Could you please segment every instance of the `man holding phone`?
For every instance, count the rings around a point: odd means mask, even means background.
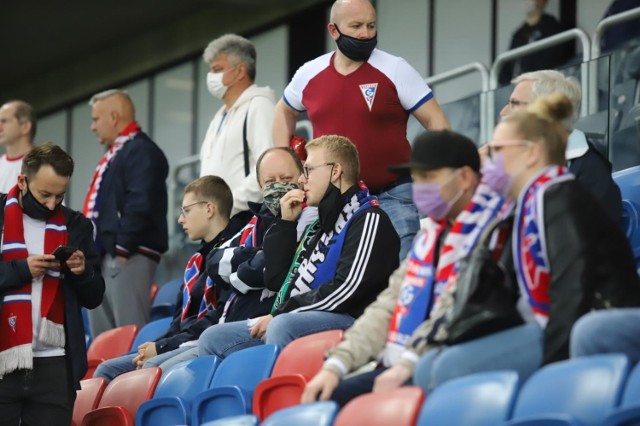
[[[104,283],[98,267],[99,261],[93,241],[93,229],[89,219],[61,205],[73,171],[73,159],[59,147],[50,142],[35,148],[25,156],[17,183],[7,194],[0,194],[0,409],[2,425],[70,425],[79,380],[86,374],[87,363],[81,307],[94,308],[101,303],[104,292]]]

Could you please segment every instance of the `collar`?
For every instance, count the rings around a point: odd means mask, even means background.
[[[569,161],[581,157],[586,154],[589,148],[587,141],[586,135],[581,131],[576,129],[571,132],[569,136],[567,145],[565,153],[566,160]]]
[[[118,133],[118,136],[128,136],[141,132],[141,129],[139,125],[136,121],[132,121],[134,122],[129,123],[122,131]]]
[[[321,201],[318,206],[318,215],[321,228],[324,233],[330,233],[333,229],[345,204],[350,200],[353,195],[357,193],[360,189],[359,185],[354,185],[347,189],[344,193],[340,194],[339,189],[330,183],[335,189],[327,192]]]

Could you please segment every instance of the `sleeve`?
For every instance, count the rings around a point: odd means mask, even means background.
[[[266,288],[277,293],[284,282],[294,258],[297,244],[297,221],[286,221],[278,218],[268,231],[265,236],[263,244],[265,260],[264,275],[264,281]]]
[[[297,70],[289,84],[286,87],[284,91],[283,98],[284,102],[290,107],[300,113],[306,111],[306,108],[303,103],[303,93],[310,80],[323,70],[329,66],[331,57],[334,53],[330,52],[306,63]]]
[[[335,347],[329,350],[326,354],[328,358],[323,367],[341,375],[346,374],[361,367],[378,356],[383,350],[386,344],[389,327],[406,270],[408,262],[406,259],[402,264],[391,276],[389,280],[389,285],[364,312],[345,333],[343,341]]]
[[[314,311],[329,311],[343,313],[358,311],[367,306],[372,301],[372,295],[378,294],[388,282],[388,276],[398,267],[398,257],[389,254],[399,252],[399,238],[387,216],[371,210],[366,210],[354,217],[348,228],[341,254],[337,264],[335,276],[331,281],[323,283],[308,292],[290,297],[283,305],[279,306],[276,313]]]
[[[263,272],[264,266],[264,254],[262,250],[255,247],[233,247],[212,250],[207,259],[207,268],[209,276],[217,283],[224,282],[240,293],[245,294],[250,291],[264,288]]]
[[[218,323],[220,319],[221,313],[220,309],[216,309],[206,313],[203,317],[194,321],[189,325],[183,328],[181,332],[168,337],[156,340],[156,350],[158,354],[165,353],[178,348],[182,343],[198,339],[201,334],[209,327]],[[220,301],[223,306],[226,301]]]
[[[166,196],[167,192],[166,181],[168,174],[168,165],[167,160],[162,151],[150,141],[143,140],[139,142],[135,140],[127,143],[138,143],[129,153],[124,165],[125,169],[124,183],[123,206],[121,213],[119,230],[116,240],[116,255],[128,257],[134,249],[139,246],[139,241],[148,229],[148,224],[153,223],[152,216],[166,212]],[[165,205],[160,205],[163,201]]]
[[[19,260],[4,261],[0,261],[0,292],[19,287],[32,280],[32,277],[26,259],[17,259]]]
[[[394,84],[396,85],[400,102],[404,109],[411,113],[413,112],[433,97],[433,93],[431,89],[427,84],[422,76],[410,65],[404,59],[400,58],[395,71]]]

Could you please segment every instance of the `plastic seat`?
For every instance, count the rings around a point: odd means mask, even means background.
[[[286,408],[275,412],[262,422],[261,426],[303,425],[308,426],[332,426],[339,409],[338,404],[333,401],[323,401]]]
[[[424,393],[419,387],[409,386],[388,391],[364,394],[349,402],[337,415],[334,426],[385,426],[389,425],[400,426],[413,426],[418,418],[424,397]]]
[[[159,285],[156,283],[152,283],[150,287],[150,302],[153,304],[155,298],[157,294],[159,289]]]
[[[181,290],[184,278],[180,277],[169,281],[160,286],[155,298],[152,303],[150,315],[150,319],[153,321],[166,317],[172,316],[176,308],[178,294]]]
[[[90,426],[103,425],[116,426],[134,424],[134,419],[140,405],[152,397],[162,373],[160,367],[151,367],[132,371],[120,375],[110,382],[106,388],[99,403],[98,408],[87,413],[83,419],[82,426]]]
[[[76,425],[80,425],[86,413],[98,407],[99,402],[107,386],[107,381],[103,378],[92,378],[80,381],[81,390],[77,391],[74,406],[72,420]]]
[[[523,386],[517,398],[512,418],[508,425],[572,425],[576,424],[597,425],[617,406],[621,399],[625,383],[629,370],[629,362],[625,355],[611,354],[572,359],[548,365],[537,371]]]
[[[497,371],[470,375],[448,381],[439,386],[426,398],[417,423],[418,426],[437,425],[449,425],[490,426],[498,425],[509,419],[514,405],[519,385],[518,373],[511,371]]]
[[[247,414],[251,413],[251,404],[254,391],[259,382],[269,377],[279,353],[279,348],[275,345],[261,345],[252,347],[233,353],[223,360],[214,375],[210,389],[199,394],[194,400],[192,410],[192,425],[196,426],[205,422],[227,417]]]
[[[623,216],[621,225],[631,245],[637,268],[640,267],[640,184],[640,166],[636,166],[612,174],[614,179],[620,189],[623,201],[622,205],[623,209]]]
[[[257,417],[253,415],[240,415],[236,416],[228,417],[204,423],[200,426],[259,426],[259,421]]]
[[[257,385],[253,399],[253,412],[260,420],[264,419],[274,412],[283,408],[299,404],[301,396],[307,382],[321,369],[326,351],[339,343],[342,339],[344,332],[340,330],[331,330],[306,336],[297,339],[288,344],[279,355],[270,378],[266,379]]]
[[[142,343],[154,341],[164,334],[167,330],[172,321],[172,317],[168,317],[149,322],[143,326],[137,334],[131,346],[130,351],[137,351],[137,349]]]
[[[86,379],[91,378],[98,364],[102,361],[120,356],[129,352],[139,328],[135,325],[127,325],[103,332],[96,336],[87,352],[88,364],[88,370],[84,378]]]
[[[615,426],[631,425],[640,423],[640,364],[636,364],[628,378],[620,405],[613,413],[608,416],[603,423],[604,425]]]
[[[213,355],[209,356],[202,356],[190,361],[179,364],[163,375],[155,391],[154,398],[143,403],[138,410],[135,423],[140,426],[154,426],[182,424],[190,424],[191,410],[191,404],[194,398],[201,392],[209,388],[216,369],[220,362],[218,358]]]

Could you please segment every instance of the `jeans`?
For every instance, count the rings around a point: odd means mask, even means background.
[[[430,391],[439,385],[451,379],[480,372],[500,370],[515,370],[519,375],[522,383],[541,366],[543,361],[543,330],[535,323],[530,323],[466,342],[447,347],[436,348],[429,351],[419,359],[414,372],[413,382],[426,391]]]
[[[609,353],[623,353],[628,356],[633,363],[640,361],[640,308],[627,308],[596,311],[590,312],[579,319],[573,326],[570,341],[570,356],[575,357]]]
[[[107,360],[103,362],[99,365],[94,373],[93,377],[103,377],[109,382],[119,375],[136,369],[136,365],[133,364],[133,360],[137,355],[137,351],[136,353],[124,355],[119,357]],[[149,359],[144,363],[143,368],[154,366],[160,366],[166,361],[191,348],[186,347],[184,348],[178,348],[172,351],[163,353]]]
[[[354,318],[349,315],[322,311],[286,313],[278,315],[272,319],[268,326],[264,341],[250,336],[247,321],[241,321],[214,325],[203,332],[199,340],[199,355],[215,355],[222,359],[232,353],[242,349],[263,344],[274,344],[282,348],[297,338],[318,332],[336,329],[345,330],[353,324]]]
[[[156,365],[160,367],[163,373],[163,375],[167,372],[174,366],[182,362],[191,360],[198,357],[198,346],[193,346],[189,347],[184,347],[178,348],[166,354],[170,355],[158,361]],[[150,362],[155,361],[155,357],[148,361]]]
[[[399,257],[401,263],[411,249],[414,238],[420,228],[420,220],[418,212],[412,198],[412,183],[405,183],[397,186],[387,191],[381,192],[378,196],[380,206],[387,214],[390,217],[394,227],[400,238],[401,246]]]
[[[337,387],[331,395],[330,399],[338,403],[340,407],[344,407],[349,402],[353,399],[361,395],[372,392],[375,380],[378,376],[388,369],[385,367],[377,367],[376,369],[366,372],[341,380]]]

